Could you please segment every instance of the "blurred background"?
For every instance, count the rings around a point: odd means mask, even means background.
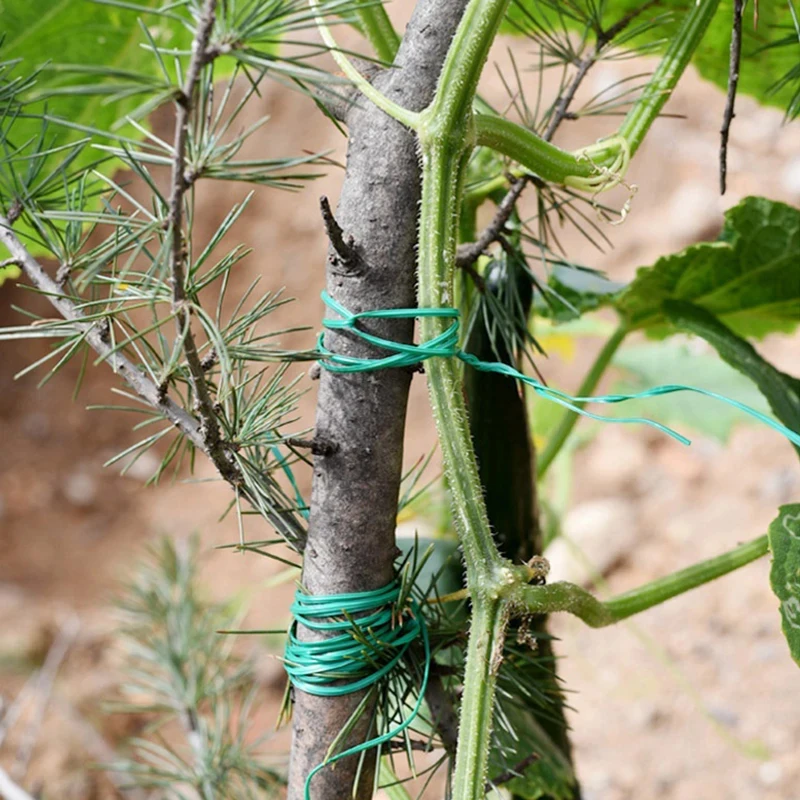
[[[231,495],[220,483],[166,479],[153,488],[143,486],[158,464],[147,454],[123,477],[101,464],[135,440],[126,414],[86,410],[86,406],[111,402],[115,377],[104,367],[89,370],[78,397],[73,396],[79,364],[72,364],[39,391],[36,371],[16,381],[14,375],[45,353],[46,342],[4,344],[0,354],[0,708],[7,708],[28,684],[22,715],[13,729],[0,733],[0,765],[25,772],[25,783],[63,800],[120,797],[117,788],[91,765],[108,759],[118,741],[142,728],[145,719],[104,714],[101,705],[120,684],[120,656],[114,646],[113,598],[149,540],[200,534],[205,587],[219,601],[248,594],[247,627],[285,627],[293,582],[270,583],[281,564],[212,547],[238,539],[234,517],[219,521]],[[796,666],[788,656],[765,560],[612,628],[595,631],[564,615],[552,621],[569,701],[578,769],[587,800],[717,800],[797,800],[800,796],[800,703]],[[772,431],[748,424],[699,398],[671,415],[694,440],[690,448],[641,428],[581,425],[581,446],[553,470],[548,488],[565,514],[564,539],[552,550],[553,578],[590,582],[599,572],[605,580],[597,591],[623,591],[765,532],[777,506],[800,496],[800,473],[793,449]],[[654,128],[632,164],[628,179],[639,187],[627,222],[604,230],[615,246],[602,252],[567,227],[560,238],[571,258],[625,282],[656,258],[718,234],[724,211],[749,194],[800,203],[800,149],[795,128],[782,126],[781,113],[740,97],[730,138],[728,193],[718,196],[717,155],[724,96],[689,73]],[[343,172],[336,167],[295,195],[260,188],[234,232],[253,251],[236,278],[242,290],[256,275],[297,300],[281,311],[281,322],[309,328],[284,338],[288,347],[312,346],[320,318],[326,244],[317,206],[320,194],[336,200]],[[268,81],[246,112],[251,122],[266,114],[272,118],[248,147],[261,158],[323,149],[342,163],[346,139],[302,96]],[[696,342],[656,346],[635,338],[622,352],[608,384],[635,373],[649,384],[674,380],[694,369],[707,385],[748,401],[746,384],[717,366],[710,351]],[[551,331],[544,338],[551,357],[538,363],[550,385],[574,391],[602,340]],[[434,433],[422,375],[413,381],[405,459],[411,465],[433,447]],[[258,711],[257,726],[272,729],[285,686],[282,667],[272,651],[248,640],[269,702]],[[211,231],[247,190],[237,185],[217,184],[200,196],[196,231]],[[636,59],[597,65],[580,92],[584,99],[650,66]],[[563,125],[556,142],[570,150],[613,131],[615,118],[599,117]],[[800,339],[774,336],[759,345],[779,368],[798,373]],[[20,324],[13,305],[31,307],[30,294],[8,282],[0,288],[0,325]],[[509,45],[523,68],[534,60],[526,43],[501,41],[492,60],[507,70]],[[297,430],[313,425],[315,383],[307,380]],[[59,663],[50,686],[30,686],[29,677],[48,658]],[[485,95],[503,107],[502,83],[491,62],[485,72]],[[401,25],[414,5],[408,0],[394,0],[389,11]],[[169,131],[172,114],[165,108],[151,120],[156,133]],[[403,525],[424,534],[434,523],[422,513]],[[268,743],[272,753],[287,752],[285,730]],[[195,479],[214,477],[208,465],[199,461]],[[272,536],[253,525],[251,538]],[[301,489],[309,491],[309,475],[300,474]]]

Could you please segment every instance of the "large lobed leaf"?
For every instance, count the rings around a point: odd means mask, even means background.
[[[781,506],[777,517],[770,525],[768,533],[772,560],[770,580],[773,591],[779,600],[783,631],[788,643],[791,654],[795,661],[800,665],[800,503]]]
[[[793,81],[778,87],[779,81],[797,67],[800,56],[800,43],[790,39],[796,33],[789,0],[757,3],[757,26],[752,4],[747,4],[743,28],[742,55],[738,91],[752,96],[762,102],[786,109],[791,103],[795,90]],[[643,5],[644,0],[573,0],[567,3],[557,3],[553,0],[514,0],[509,13],[508,31],[520,30],[516,25],[530,25],[531,18],[544,21],[558,30],[564,22],[572,30],[581,31],[586,28],[586,19],[594,19],[599,12],[603,28],[607,29]],[[722,0],[709,30],[693,58],[693,62],[702,76],[720,87],[727,87],[730,42],[733,16],[733,0]],[[643,30],[625,46],[646,46],[648,54],[661,52],[674,34],[694,0],[660,0],[641,14],[636,23],[637,29],[644,22]],[[561,15],[555,13],[553,6],[561,6]],[[781,40],[787,40],[784,46],[772,46]]]
[[[717,242],[694,245],[679,253],[659,259],[653,267],[639,269],[636,278],[618,299],[617,308],[627,324],[636,329],[645,329],[652,336],[666,336],[672,329],[663,307],[665,302],[677,300],[690,302],[712,313],[738,335],[760,337],[772,332],[792,332],[800,322],[800,210],[785,204],[750,196],[726,213],[724,228]]]

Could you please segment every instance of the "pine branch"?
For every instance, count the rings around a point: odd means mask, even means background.
[[[35,288],[39,290],[64,319],[74,324],[76,330],[82,334],[87,344],[109,365],[115,373],[120,375],[144,402],[157,410],[167,419],[197,448],[207,454],[205,440],[198,421],[180,406],[165,395],[160,388],[143,373],[122,353],[114,350],[107,336],[105,326],[100,322],[92,324],[81,321],[83,315],[73,301],[69,299],[39,263],[28,251],[13,231],[8,220],[0,214],[0,239]]]
[[[459,268],[466,270],[470,269],[487,248],[501,237],[507,223],[515,210],[516,204],[527,183],[527,176],[513,179],[512,186],[498,206],[495,216],[475,242],[465,244],[459,247],[456,263]]]
[[[501,785],[521,776],[528,767],[540,759],[539,753],[531,753],[513,767],[501,773],[494,778],[489,780],[485,784],[484,789],[487,795]]]
[[[576,72],[567,88],[559,97],[554,108],[553,114],[543,135],[545,141],[550,141],[563,121],[568,118],[569,109],[579,88],[592,66],[597,62],[604,51],[636,18],[653,6],[661,0],[649,0],[639,7],[634,9],[609,28],[598,31],[594,47],[591,53],[580,60],[576,65]]]
[[[186,173],[186,148],[191,116],[194,109],[194,96],[203,66],[206,62],[208,45],[215,18],[216,0],[206,0],[192,46],[192,55],[185,79],[176,103],[175,135],[168,223],[171,247],[169,261],[173,290],[173,309],[175,313],[178,336],[182,341],[196,402],[196,410],[200,419],[200,428],[205,450],[223,477],[230,482],[236,475],[237,471],[224,447],[204,369],[191,328],[191,313],[187,303],[185,287],[186,245],[183,229],[183,213],[184,197],[191,184],[191,179]]]

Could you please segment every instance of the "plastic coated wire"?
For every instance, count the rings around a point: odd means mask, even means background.
[[[431,655],[427,630],[419,607],[412,600],[405,610],[396,607],[400,589],[398,582],[374,591],[326,596],[312,596],[298,589],[291,611],[295,620],[289,633],[285,657],[285,667],[293,686],[307,693],[320,696],[340,696],[370,688],[391,674],[413,642],[421,637],[424,646],[425,664],[416,704],[407,718],[393,730],[330,757],[309,772],[305,785],[305,800],[310,800],[310,787],[313,777],[327,764],[384,744],[408,728],[420,712],[429,675]],[[505,375],[527,384],[540,396],[585,417],[604,422],[639,423],[651,426],[686,444],[691,443],[685,436],[656,421],[639,417],[611,418],[588,412],[579,403],[612,404],[688,391],[721,401],[764,423],[800,447],[800,435],[773,419],[744,404],[708,390],[680,384],[664,385],[633,394],[610,394],[591,397],[574,396],[550,387],[502,362],[484,362],[458,347],[460,314],[456,308],[386,309],[352,313],[324,291],[321,299],[340,319],[325,318],[318,343],[322,366],[330,372],[353,373],[414,366],[432,358],[457,358],[474,369]],[[356,324],[362,319],[413,319],[422,317],[438,317],[453,320],[445,331],[427,342],[408,344],[391,341],[364,331]],[[324,330],[344,330],[389,353],[384,357],[360,358],[334,353],[324,345]],[[301,641],[296,634],[297,624],[320,633],[331,634],[317,641]],[[276,450],[277,463],[286,470],[301,506],[302,498],[284,457]]]
[[[742,403],[712,391],[681,384],[662,385],[636,393],[592,396],[574,396],[550,387],[502,362],[485,362],[458,347],[460,312],[454,308],[425,308],[373,310],[353,314],[335,300],[326,292],[322,292],[322,298],[328,308],[335,312],[341,319],[323,319],[322,325],[325,330],[345,330],[374,345],[390,352],[388,356],[376,358],[360,358],[337,354],[325,347],[323,330],[318,339],[318,350],[321,354],[321,366],[330,372],[345,373],[366,372],[388,368],[411,367],[431,358],[457,358],[474,369],[508,376],[527,384],[540,396],[580,415],[597,421],[627,424],[645,424],[657,429],[685,444],[691,444],[690,440],[670,427],[651,419],[639,417],[607,417],[587,411],[579,403],[616,404],[632,400],[650,398],[680,392],[691,392],[721,401],[764,423],[781,434],[794,444],[800,447],[800,434],[762,413]],[[405,319],[422,317],[437,317],[454,320],[446,330],[429,341],[418,344],[399,343],[370,334],[357,326],[358,321],[369,319]]]
[[[424,650],[424,668],[416,704],[403,722],[387,732],[332,756],[309,772],[305,784],[305,799],[310,800],[310,787],[313,777],[327,764],[384,744],[408,728],[420,712],[428,681],[431,657],[429,638],[422,611],[412,599],[404,610],[396,607],[401,587],[396,580],[386,586],[372,591],[324,596],[311,596],[301,589],[297,590],[291,612],[295,620],[290,630],[285,655],[285,667],[293,687],[313,695],[330,697],[340,696],[367,689],[387,677],[398,665],[412,643],[421,638]],[[298,623],[308,629],[328,635],[317,641],[302,641],[295,635]]]

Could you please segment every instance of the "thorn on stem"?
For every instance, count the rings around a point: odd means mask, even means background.
[[[321,196],[320,201],[320,208],[327,236],[335,254],[335,259],[351,273],[357,271],[360,266],[360,259],[356,250],[354,239],[350,237],[345,238],[344,232],[336,220],[331,209],[327,196]]]
[[[338,444],[329,439],[320,435],[316,435],[311,439],[305,439],[297,437],[289,437],[284,440],[287,445],[297,448],[310,450],[312,455],[325,457],[333,455],[341,449]]]

